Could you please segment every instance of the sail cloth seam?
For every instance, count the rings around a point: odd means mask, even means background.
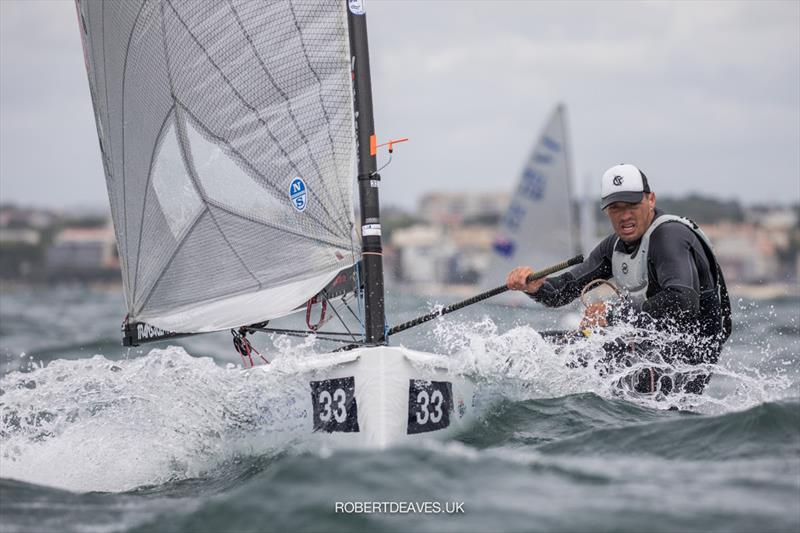
[[[259,292],[251,292],[250,289],[241,289],[234,292],[230,292],[223,295],[207,299],[200,303],[191,303],[180,305],[172,309],[167,310],[160,313],[161,318],[168,316],[173,316],[201,308],[205,308],[217,303],[219,303],[245,296],[258,296]],[[306,273],[307,275],[301,278],[292,281],[292,283],[306,282],[312,280],[325,274],[328,282],[336,276],[336,273],[322,272],[324,273]],[[193,331],[184,331],[170,327],[162,327],[177,333],[190,333],[225,330],[239,325],[225,325],[223,326],[215,326],[215,329],[204,329]],[[147,315],[143,317],[136,317],[136,321],[149,323],[161,327],[158,322],[159,318]],[[297,311],[300,309],[293,309],[279,316],[283,316]],[[261,290],[269,290],[277,287],[267,287]],[[129,320],[134,321],[133,316]],[[246,324],[251,322],[244,321]],[[326,282],[322,288],[328,283]]]
[[[112,148],[112,143],[107,139],[105,143],[99,131],[110,133],[109,125],[103,126],[103,116],[108,122],[109,110],[107,83],[107,76],[103,81],[105,89],[105,108],[101,112],[98,91],[98,76],[92,74],[97,61],[94,48],[91,44],[89,36],[89,28],[91,24],[91,9],[82,7],[80,0],[76,0],[76,8],[80,28],[82,32],[81,38],[87,70],[88,70],[90,95],[95,113],[95,123],[98,130],[98,137],[107,189],[111,193],[111,182],[113,178],[113,160],[108,154]],[[122,261],[121,270],[124,291],[126,295],[130,295],[130,275],[126,264]],[[110,205],[113,218],[117,219],[120,215],[118,208],[119,200],[116,194],[109,194]],[[106,68],[104,10],[105,6],[103,4],[101,12],[103,51],[103,63],[104,75]],[[121,241],[118,228],[115,224],[114,230],[117,243]],[[123,221],[125,212],[123,203]]]
[[[123,68],[121,96],[121,118],[123,126],[121,130],[122,160],[122,195],[124,238],[125,249],[124,253],[127,258],[129,247],[128,219],[127,214],[127,204],[126,155],[125,129],[126,96],[126,92],[128,76],[127,73],[130,50],[132,40],[138,26],[140,18],[148,2],[142,2],[132,25],[125,50]],[[129,313],[133,311],[134,302],[133,293],[135,289],[132,289]],[[131,288],[130,268],[126,268],[128,280],[128,287]],[[163,23],[163,5],[162,7],[162,25]],[[135,279],[133,284],[135,287]]]
[[[108,139],[105,143],[101,141],[101,154],[104,160],[104,168],[109,169],[107,179],[114,176],[110,171],[113,167],[113,163],[114,159],[113,155],[114,151],[113,144],[110,140],[112,134],[109,116],[108,78],[107,71],[106,27],[106,16],[105,18],[106,6],[104,2],[101,6],[101,21],[102,31],[101,35],[103,60],[105,108],[105,117],[107,124],[103,129]],[[124,276],[128,278],[126,285],[126,291],[132,291],[130,285],[130,277],[127,265],[124,266]],[[115,236],[119,235],[115,226]],[[114,208],[115,212],[117,207],[115,204]],[[123,75],[123,85],[125,79]],[[116,201],[116,193],[114,196]],[[118,243],[120,239],[116,239]]]
[[[204,209],[200,211],[192,223],[188,226],[187,230],[181,238],[176,248],[163,268],[162,273],[167,271],[182,247],[196,227],[204,214],[211,211],[207,204]],[[145,308],[162,278],[162,275],[155,279],[139,309]],[[203,303],[208,303],[221,300],[227,297],[245,293],[248,290],[244,289],[239,292],[208,300]],[[305,235],[297,234],[297,236],[302,237],[318,242],[340,246],[338,244],[311,238]],[[323,272],[309,272],[307,277],[296,280],[297,281],[313,278]],[[216,205],[212,203],[211,205],[229,213],[233,216],[241,216],[236,213],[231,212],[225,208]],[[130,316],[134,318],[138,315],[134,313]],[[245,217],[240,217],[246,220],[250,220]]]
[[[171,66],[168,49],[166,35],[165,19],[163,3],[160,3],[160,24],[164,55],[171,98],[173,103],[162,123],[157,140],[151,154],[144,194],[140,224],[142,229],[152,179],[152,175],[155,157],[164,141],[165,128],[172,116],[183,166],[195,188],[199,192],[197,183],[188,164],[188,159],[184,149],[184,145],[180,138],[181,121],[178,117]],[[196,216],[180,238],[176,237],[177,244],[165,264],[161,266],[160,273],[154,279],[147,292],[141,305],[137,311],[145,308],[156,288],[176,256],[206,211],[210,211],[206,205]],[[140,230],[137,251],[136,270],[134,278],[134,287],[131,305],[136,306],[136,293],[138,289],[138,272],[141,259],[141,246],[143,231]]]
[[[166,130],[166,125],[170,122],[170,118],[174,116],[175,105],[173,101],[173,104],[162,122],[157,139],[151,152],[147,178],[145,183],[144,194],[139,227],[143,227],[146,209],[149,196],[149,192],[152,182],[152,175],[156,158],[164,141],[164,134]],[[138,288],[139,268],[141,260],[141,248],[144,232],[140,230],[138,239],[137,248],[136,263],[134,271],[134,284],[132,292],[132,302],[135,304]],[[177,122],[177,116],[174,121]]]
[[[317,95],[323,114],[325,118],[326,128],[331,155],[334,165],[338,159],[335,145],[331,131],[330,124],[330,118],[322,94],[322,82],[320,77],[312,63],[307,50],[303,32],[298,22],[297,17],[292,0],[288,0],[288,6],[292,16],[292,20],[297,31],[305,60],[317,83]],[[342,206],[347,206],[349,203],[342,193],[341,188],[337,188],[340,196],[340,201]],[[351,235],[351,247],[352,245],[352,233],[353,225],[352,221],[348,219],[347,221]],[[352,112],[351,114],[351,123],[352,121]],[[351,105],[348,109],[352,109]],[[349,40],[347,43],[349,47]]]
[[[103,45],[102,48],[102,60],[104,76],[103,80],[105,104],[105,115],[108,116],[109,103],[108,96],[108,84],[107,67],[105,40],[105,4],[101,4],[101,29],[102,27],[101,37]],[[109,158],[113,160],[112,154],[113,150],[113,143],[107,141],[105,142],[101,141],[101,154],[104,159]],[[110,131],[106,131],[108,127],[103,127],[106,136],[110,135]],[[105,155],[108,150],[109,156]]]
[[[180,118],[176,109],[177,98],[175,92],[165,26],[166,20],[162,2],[161,7],[161,25],[164,53],[171,95],[173,103],[163,123],[159,134],[160,138],[155,147],[151,156],[149,172],[145,188],[145,195],[140,226],[142,227],[152,177],[153,165],[158,148],[163,141],[164,127],[170,116],[174,116],[174,120],[182,162],[192,184],[206,203],[206,207],[195,219],[191,225],[192,232],[202,217],[202,213],[207,211],[210,218],[223,240],[244,269],[254,280],[256,289],[263,289],[263,283],[252,271],[248,265],[235,249],[217,221],[212,211],[208,207],[208,200],[196,174],[192,160],[186,152],[186,148],[184,140],[186,137],[183,131],[183,122]],[[156,278],[149,291],[142,306],[144,308],[173,261],[191,231],[187,231],[164,267]],[[138,271],[141,258],[141,244],[143,232],[139,232],[139,246],[137,252],[136,275],[136,282],[138,286]],[[180,104],[181,109],[186,109],[185,105]]]
[[[260,279],[253,273],[244,260],[238,253],[217,221],[211,209],[208,209],[209,215],[214,225],[217,229],[227,245],[251,277],[253,278],[257,285],[258,289],[264,288]]]
[[[199,221],[205,213],[210,210],[207,205],[200,213],[179,242],[169,259],[165,265],[161,275],[156,278],[147,295],[139,308],[143,309],[146,307],[156,288],[163,278],[163,272],[166,272],[169,268],[177,255],[187,241],[192,232],[197,228]],[[135,317],[136,316],[131,316],[132,321]]]
[[[296,163],[294,162],[278,139],[274,135],[266,121],[261,115],[260,111],[248,102],[213,59],[206,49],[189,27],[178,12],[171,0],[165,0],[177,19],[181,24],[197,46],[202,50],[209,63],[216,69],[220,76],[225,82],[231,91],[247,109],[251,111],[258,121],[292,167],[296,174],[301,175]],[[320,207],[325,213],[329,219],[335,222],[337,219],[333,217],[325,204],[311,189],[308,194],[316,199]],[[326,227],[332,234],[337,232]],[[230,146],[229,142],[225,141],[226,146]]]
[[[163,135],[165,126],[169,121],[170,117],[173,117],[177,136],[180,128],[180,121],[176,109],[176,100],[166,36],[164,6],[162,1],[160,5],[160,24],[165,63],[167,71],[167,78],[169,83],[170,93],[173,103],[162,124],[157,141],[151,154],[150,163],[145,189],[144,200],[142,210],[142,221],[143,221],[147,198],[152,176],[153,167],[155,156],[164,140]],[[182,238],[178,239],[175,248],[159,273],[155,278],[138,310],[146,308],[147,304],[155,291],[155,289],[163,278],[164,273],[168,270],[174,259],[197,226],[200,219],[210,209],[206,206],[198,214],[184,233]],[[178,137],[178,143],[181,153],[181,157],[184,167],[196,189],[197,185],[187,165],[187,161],[182,142]],[[139,231],[139,248],[137,252],[136,277],[138,277],[138,268],[140,260],[140,249],[143,232]],[[135,306],[136,286],[133,293],[131,305]],[[138,280],[134,279],[137,286]]]
[[[265,192],[278,195],[273,197],[279,200],[284,200],[284,192],[279,190],[275,184],[266,179],[254,168],[247,161],[226,139],[215,134],[176,96],[174,96],[176,103],[180,106],[181,112],[187,115],[203,134],[207,135],[220,144],[224,144],[232,154],[236,156],[236,162],[246,168],[254,175],[260,178],[259,183],[269,187],[264,187]],[[307,216],[316,223],[321,228],[330,234],[334,235],[338,234],[330,228],[316,217],[309,213]],[[214,201],[206,192],[202,183],[196,183],[199,192],[205,201],[219,205],[219,202]],[[243,218],[267,225],[266,221],[259,219],[253,219],[243,216]],[[275,229],[284,229],[282,226]],[[231,213],[233,211],[228,208]]]
[[[198,181],[191,158],[186,156],[186,166],[192,180],[195,184],[200,195],[205,203],[221,210],[233,216],[272,228],[313,242],[346,248],[346,244],[301,233],[289,227],[265,220],[252,217],[234,210],[209,196]],[[225,143],[225,140],[213,134],[206,127],[176,96],[175,100],[181,113],[186,113],[191,119],[203,132],[221,143]],[[241,162],[250,168],[242,156],[236,150],[231,147],[231,151],[239,157]],[[318,224],[332,234],[327,226],[312,217]],[[183,121],[176,120],[177,127],[183,129]],[[274,187],[268,180],[263,181],[268,185]],[[181,142],[182,151],[183,153],[183,143]],[[269,188],[264,191],[270,192]],[[255,169],[250,169],[256,173]]]
[[[164,126],[168,123],[170,116],[173,116],[181,159],[185,170],[194,187],[198,192],[203,200],[207,200],[205,196],[196,175],[191,159],[187,153],[184,140],[183,123],[176,107],[177,98],[175,94],[171,63],[167,41],[166,20],[162,2],[161,7],[161,24],[163,47],[171,98],[173,103],[162,125],[159,135],[159,139],[151,155],[150,166],[145,188],[145,195],[140,226],[142,227],[152,178],[153,166],[157,149],[163,142]],[[263,287],[261,282],[235,250],[217,222],[212,211],[206,206],[191,224],[191,231],[187,231],[179,242],[169,259],[156,278],[149,291],[142,306],[144,308],[160,282],[190,234],[196,228],[203,213],[208,212],[212,222],[222,238],[246,271],[254,280],[258,288]],[[138,286],[138,270],[141,259],[140,255],[143,232],[139,231],[139,247],[137,251],[136,280]],[[181,109],[186,108],[182,104]]]
[[[338,242],[308,235],[276,224],[255,219],[234,211],[228,207],[212,199],[206,199],[207,204],[223,211],[233,216],[245,220],[263,225],[270,228],[279,230],[297,237],[311,241],[336,247],[346,248],[346,243]]]
[[[105,39],[106,32],[105,29],[105,2],[101,6],[101,21],[102,31],[101,35],[102,43],[103,65],[104,79],[104,88],[105,104],[106,116],[108,116],[109,101],[108,98],[108,84],[106,52]],[[113,153],[113,143],[108,143],[108,148],[104,147],[103,151],[108,150]],[[105,134],[110,135],[110,131]]]
[[[208,208],[209,200],[204,193],[201,181],[198,176],[191,157],[187,153],[188,136],[184,130],[185,121],[179,115],[176,109],[176,124],[181,155],[186,170],[199,195],[205,203],[210,217],[214,225],[225,242],[247,272],[256,282],[258,288],[262,288],[262,282],[251,270],[243,259],[234,248],[220,226],[216,219],[212,210]],[[180,108],[181,113],[187,109],[181,103]],[[197,224],[199,219],[195,219],[194,224]],[[178,100],[175,96],[173,91],[173,99]],[[171,75],[170,77],[170,84],[172,85]],[[162,277],[166,270],[166,268],[162,273]]]
[[[287,111],[299,135],[303,142],[303,145],[318,176],[319,182],[323,187],[327,196],[333,200],[333,195],[331,194],[326,182],[323,178],[323,173],[310,147],[309,141],[301,127],[292,107],[291,99],[278,84],[273,77],[256,47],[250,35],[245,28],[231,0],[228,1],[230,8],[237,23],[241,31],[251,48],[254,55],[269,81],[280,96],[284,99]],[[341,221],[338,218],[334,220],[337,224]],[[345,226],[338,229],[345,230]]]
[[[161,274],[153,279],[152,283],[146,290],[144,300],[137,310],[137,312],[146,307],[151,296],[163,275],[169,268],[172,262],[185,242],[198,224],[200,220],[206,212],[210,210],[206,204],[195,216],[191,223],[187,225],[183,233],[180,237],[176,237],[177,245],[168,259],[161,269]],[[132,300],[132,306],[135,305],[135,300]],[[136,316],[134,313],[130,316]]]

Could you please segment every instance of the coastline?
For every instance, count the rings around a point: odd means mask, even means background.
[[[742,298],[761,301],[800,300],[800,283],[794,282],[769,282],[767,283],[729,283],[728,290],[731,298]],[[445,296],[464,299],[479,294],[482,290],[481,286],[474,284],[448,284],[426,283],[397,283],[393,285],[394,290],[408,291],[417,294],[429,295],[433,297],[441,297]]]
[[[730,283],[728,287],[730,298],[741,298],[762,301],[800,300],[800,282],[769,282],[767,283]],[[0,293],[6,293],[18,290],[25,290],[45,287],[76,288],[82,287],[94,291],[122,291],[122,284],[120,280],[95,279],[52,281],[9,279],[0,279]],[[391,281],[386,285],[395,291],[410,292],[419,295],[428,295],[432,297],[449,297],[465,299],[478,294],[482,291],[482,287],[476,284],[407,283]]]

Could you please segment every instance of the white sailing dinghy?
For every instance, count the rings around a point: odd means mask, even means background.
[[[492,253],[489,266],[482,276],[481,287],[487,289],[501,280],[515,267],[552,264],[580,252],[581,247],[576,214],[573,207],[572,180],[570,161],[571,156],[567,138],[565,105],[559,103],[554,110],[526,161],[517,186],[505,215],[499,224],[492,246]],[[504,304],[520,304],[531,301],[528,297],[518,292],[503,295]]]
[[[307,403],[305,428],[321,438],[348,445],[380,447],[430,436],[447,437],[465,428],[475,416],[475,388],[469,379],[448,372],[445,357],[387,345],[376,158],[365,13],[361,0],[198,1],[192,0],[76,0],[96,121],[119,252],[128,314],[124,326],[124,344],[129,345],[231,328],[239,350],[250,356],[249,332],[267,330],[267,321],[353,291],[363,302],[363,332],[351,351],[310,356],[306,364],[307,390],[295,401]],[[354,226],[353,174],[357,175],[361,232]]]

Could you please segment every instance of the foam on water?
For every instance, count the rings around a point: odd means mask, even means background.
[[[690,336],[638,330],[628,325],[620,325],[596,332],[586,339],[559,347],[545,340],[533,327],[522,325],[500,334],[493,320],[487,317],[477,322],[439,321],[434,329],[438,347],[453,355],[452,371],[477,376],[484,381],[501,384],[500,390],[505,398],[516,400],[547,398],[590,392],[605,398],[623,398],[651,408],[664,409],[675,407],[711,414],[746,409],[763,403],[797,396],[797,375],[789,375],[789,371],[797,372],[797,352],[787,353],[772,349],[769,342],[752,344],[744,349],[740,342],[734,352],[726,346],[717,364],[692,365],[679,362],[666,362],[659,355],[662,348],[677,340],[696,343]],[[713,376],[703,395],[675,392],[665,396],[621,391],[618,383],[635,371],[656,366],[671,374],[702,371]],[[617,365],[604,364],[604,344],[619,338],[637,337],[645,337],[654,347],[645,358]]]
[[[12,372],[0,378],[0,469],[3,477],[78,491],[124,491],[142,486],[200,477],[241,456],[271,456],[294,448],[307,449],[307,405],[291,400],[304,392],[304,359],[323,349],[312,336],[299,341],[277,336],[270,339],[270,347],[257,346],[272,362],[247,371],[233,365],[222,366],[210,358],[193,358],[181,347],[153,350],[139,358],[113,361],[99,354],[89,359],[55,360],[26,372]],[[621,397],[616,383],[628,372],[655,364],[651,361],[601,372],[594,368],[602,356],[602,344],[618,336],[631,335],[630,328],[621,326],[560,349],[545,341],[533,328],[523,324],[501,333],[495,322],[486,318],[477,321],[439,320],[433,324],[428,351],[449,355],[450,371],[472,376],[487,396],[514,401],[556,397],[589,392],[608,399]],[[740,338],[733,349],[725,348],[718,365],[704,365],[702,369],[714,375],[704,396],[676,393],[659,402],[648,396],[632,394],[623,397],[641,406],[664,409],[674,405],[709,414],[739,410],[797,395],[797,378],[786,373],[797,370],[796,350],[789,354],[771,349],[769,342],[745,342]],[[676,372],[698,368],[678,365]],[[587,366],[571,364],[581,357]]]
[[[245,371],[232,365],[222,368],[209,358],[193,358],[180,347],[169,347],[132,360],[111,361],[100,355],[85,360],[58,360],[27,373],[14,372],[2,377],[0,433],[2,476],[77,491],[119,491],[198,476],[241,454],[261,455],[284,449],[303,431],[303,407],[285,399],[303,385],[292,373],[293,360]]]

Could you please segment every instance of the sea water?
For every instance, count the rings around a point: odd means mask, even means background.
[[[717,365],[706,369],[714,374],[704,396],[674,394],[662,399],[619,393],[614,373],[598,372],[594,364],[570,365],[577,355],[572,348],[556,350],[536,332],[558,327],[563,311],[479,304],[393,337],[392,343],[451,356],[451,371],[471,375],[494,400],[475,426],[455,440],[379,451],[336,450],[312,444],[285,391],[304,386],[296,371],[298,360],[335,347],[320,340],[258,335],[252,342],[271,364],[245,370],[226,332],[131,349],[119,346],[119,327],[125,308],[117,290],[7,288],[0,298],[0,531],[439,531],[800,531],[800,301],[763,302],[734,300],[734,332]],[[390,295],[386,309],[390,325],[410,319],[450,300]],[[584,344],[584,357],[605,340],[599,335]]]

